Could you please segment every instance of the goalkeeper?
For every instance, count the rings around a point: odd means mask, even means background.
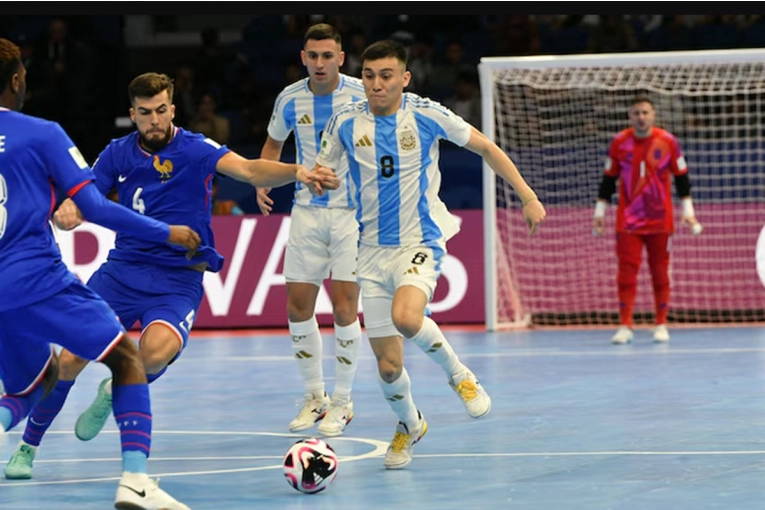
[[[677,139],[670,132],[654,126],[656,110],[648,97],[636,97],[629,108],[630,127],[618,133],[611,142],[593,218],[594,235],[603,234],[605,227],[605,213],[619,179],[619,196],[616,220],[616,248],[618,260],[618,272],[617,276],[620,326],[612,339],[613,344],[627,344],[633,340],[632,321],[633,309],[637,288],[637,279],[644,245],[646,249],[653,287],[655,306],[655,324],[653,336],[655,342],[668,342],[670,337],[666,326],[670,293],[669,268],[670,237],[674,231],[674,225],[670,174],[674,176],[675,187],[682,205],[682,223],[689,225],[693,234],[701,233],[702,227],[696,218],[690,192],[691,187],[686,163]]]

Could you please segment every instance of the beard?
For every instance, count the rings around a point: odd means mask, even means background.
[[[169,143],[173,126],[171,123],[165,132],[163,137],[159,138],[148,138],[139,132],[139,140],[141,145],[153,152],[158,151],[162,149]]]

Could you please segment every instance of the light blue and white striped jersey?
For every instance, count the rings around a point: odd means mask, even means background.
[[[268,135],[275,140],[284,142],[290,134],[294,130],[297,162],[305,166],[310,170],[314,166],[323,130],[329,118],[345,104],[366,98],[361,80],[340,73],[340,81],[338,87],[330,94],[323,96],[316,96],[309,88],[308,78],[303,79],[285,88],[277,97],[268,127]],[[321,196],[316,196],[300,183],[296,183],[294,202],[300,205],[335,208],[354,208],[353,195],[348,181],[347,162],[343,160],[343,164],[334,169],[341,181],[341,186],[336,190],[328,190]]]
[[[456,222],[438,196],[441,180],[439,165],[439,139],[445,139],[463,147],[470,139],[471,125],[447,108],[436,102],[411,93],[404,93],[400,109],[391,116],[375,116],[370,112],[367,100],[347,105],[337,112],[328,123],[322,139],[322,148],[316,161],[321,165],[333,169],[341,165],[342,156],[346,153],[349,164],[349,173],[356,191],[357,215],[361,231],[360,242],[370,245],[389,246],[404,246],[449,239],[459,230]]]

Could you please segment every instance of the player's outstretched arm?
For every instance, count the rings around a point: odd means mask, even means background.
[[[317,186],[319,190],[328,189],[337,189],[340,185],[340,181],[334,173],[329,174],[325,172],[318,173],[310,171],[302,165],[284,163],[262,159],[248,160],[232,151],[219,159],[216,168],[218,172],[242,182],[247,182],[256,187],[276,187],[298,181],[311,186]]]
[[[103,196],[92,182],[88,182],[81,188],[73,192],[71,198],[76,204],[85,219],[113,230],[158,243],[166,242],[187,248],[191,254],[198,249],[201,242],[199,235],[188,226],[170,225],[139,214],[125,207],[110,201]]]
[[[476,128],[472,127],[470,137],[465,147],[475,153],[479,154],[493,170],[510,184],[521,199],[523,206],[523,215],[532,235],[536,232],[538,225],[546,218],[546,212],[544,207],[533,190],[526,182],[515,165],[505,152]]]

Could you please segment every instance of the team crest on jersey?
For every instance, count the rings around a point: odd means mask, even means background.
[[[155,169],[160,173],[160,180],[164,182],[168,181],[172,176],[173,168],[173,164],[171,160],[167,158],[164,162],[160,162],[160,159],[158,155],[155,155],[153,161],[153,165]]]
[[[654,155],[653,153],[654,159],[658,160],[661,159],[662,154],[662,150],[658,148],[654,150]]]
[[[416,146],[416,139],[415,134],[411,131],[406,130],[402,132],[399,139],[400,145],[402,150],[413,150]]]

